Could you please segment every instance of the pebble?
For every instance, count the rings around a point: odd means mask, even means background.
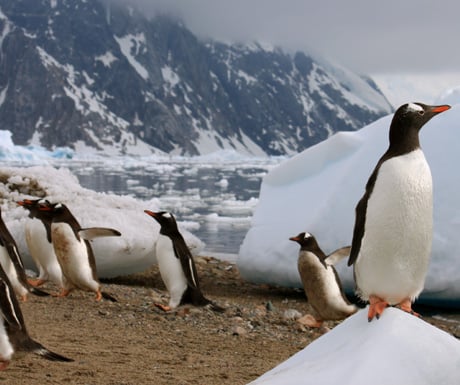
[[[283,314],[283,318],[287,320],[296,320],[302,317],[302,315],[298,310],[294,309],[287,309]]]
[[[232,328],[232,335],[237,336],[242,336],[248,334],[248,331],[242,327],[240,326],[236,326]]]

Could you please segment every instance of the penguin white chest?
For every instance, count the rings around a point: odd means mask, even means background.
[[[432,238],[432,179],[430,170],[422,151],[419,149],[402,156],[394,157],[384,162],[380,167],[373,190],[368,201],[364,234],[355,267],[355,277],[359,292],[363,299],[368,299],[371,294],[385,298],[391,304],[398,303],[406,298],[415,299],[422,291],[428,267]]]
[[[78,240],[75,235],[71,227],[66,223],[53,223],[51,228],[52,234],[53,247],[65,277],[78,287],[80,286],[79,282],[84,281],[93,281],[92,270],[89,263],[88,252],[86,245],[83,239]]]
[[[172,308],[179,305],[181,298],[187,287],[187,280],[183,271],[180,260],[176,257],[172,240],[167,236],[160,234],[157,240],[155,250],[161,277],[170,295],[170,305]]]

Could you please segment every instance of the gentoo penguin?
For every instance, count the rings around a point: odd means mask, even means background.
[[[9,231],[1,215],[1,210],[0,212],[0,263],[8,277],[16,294],[20,297],[22,301],[26,301],[28,293],[31,293],[40,296],[48,296],[49,294],[38,289],[30,285],[27,278],[21,256],[20,256],[17,245],[13,237]]]
[[[364,301],[369,301],[368,320],[380,317],[386,307],[395,305],[405,311],[415,314],[412,310],[412,303],[423,289],[428,267],[432,240],[432,179],[430,169],[419,144],[419,132],[423,125],[436,115],[449,109],[449,105],[431,106],[420,103],[407,103],[398,108],[393,117],[389,132],[389,147],[380,159],[367,182],[364,195],[356,206],[356,215],[351,250],[348,265],[354,265],[354,275],[358,294]]]
[[[6,369],[12,357],[15,352],[31,352],[53,361],[71,362],[73,360],[51,351],[46,348],[38,342],[32,339],[28,334],[20,307],[11,284],[6,274],[0,265],[0,370]]]
[[[108,228],[82,228],[76,219],[65,204],[60,203],[40,205],[39,210],[50,212],[52,218],[51,227],[51,236],[54,250],[62,270],[63,276],[63,287],[59,296],[63,297],[68,295],[74,288],[95,292],[97,302],[103,297],[112,301],[117,301],[107,293],[101,292],[100,283],[97,276],[95,258],[89,241],[97,237],[112,236],[119,236],[122,234],[116,230]]]
[[[343,291],[339,277],[333,265],[335,263],[349,255],[350,247],[344,247],[335,251],[328,256],[322,251],[313,235],[307,232],[302,232],[296,236],[288,239],[297,243],[301,246],[298,256],[298,269],[308,301],[312,306],[316,323],[311,324],[312,327],[320,327],[325,320],[341,320],[353,314],[357,311],[357,307],[348,301]]]
[[[16,203],[29,211],[28,219],[25,226],[25,238],[31,255],[39,271],[38,279],[33,280],[29,278],[29,282],[34,286],[39,286],[49,279],[59,287],[63,287],[62,271],[54,250],[51,238],[51,227],[52,217],[50,211],[39,210],[40,205],[51,205],[51,203],[45,199],[37,199],[35,200],[25,199]]]
[[[153,212],[145,209],[144,212],[155,219],[160,225],[160,233],[156,242],[155,249],[157,259],[161,277],[170,295],[169,305],[165,306],[160,304],[155,305],[166,311],[172,310],[181,304],[190,303],[196,306],[202,306],[209,305],[212,310],[219,311],[223,311],[224,309],[205,298],[200,289],[196,268],[191,253],[178,229],[176,221],[173,214],[164,211],[158,212]]]

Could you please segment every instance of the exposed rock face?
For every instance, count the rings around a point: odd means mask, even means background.
[[[256,44],[232,45],[200,40],[178,21],[166,16],[148,19],[131,8],[109,6],[97,0],[0,0],[0,129],[11,130],[15,144],[40,144],[49,149],[58,146],[69,146],[79,150],[103,151],[110,154],[135,153],[147,154],[158,149],[164,152],[188,155],[203,154],[223,148],[232,148],[245,153],[278,155],[295,153],[324,139],[334,132],[355,130],[391,111],[391,106],[373,83],[348,71],[317,60],[303,53],[288,54],[279,49]]]

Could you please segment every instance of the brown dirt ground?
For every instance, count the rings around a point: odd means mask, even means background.
[[[104,290],[119,298],[117,303],[106,301],[96,302],[92,293],[76,291],[66,298],[30,296],[29,300],[21,305],[30,334],[49,349],[72,358],[76,361],[69,363],[51,362],[32,354],[15,357],[8,368],[0,374],[0,384],[70,384],[113,385],[166,384],[170,385],[247,384],[303,348],[326,331],[309,329],[285,315],[286,310],[294,309],[303,314],[310,309],[302,291],[251,284],[242,280],[234,264],[200,256],[196,260],[203,291],[207,297],[226,308],[225,313],[217,313],[205,308],[183,307],[174,312],[165,313],[153,305],[157,302],[167,303],[167,295],[156,266],[144,273],[103,281]],[[458,333],[458,324],[427,317],[427,321],[453,334]],[[52,284],[45,284],[44,289],[53,292]],[[327,327],[332,328],[337,323],[327,322]]]

